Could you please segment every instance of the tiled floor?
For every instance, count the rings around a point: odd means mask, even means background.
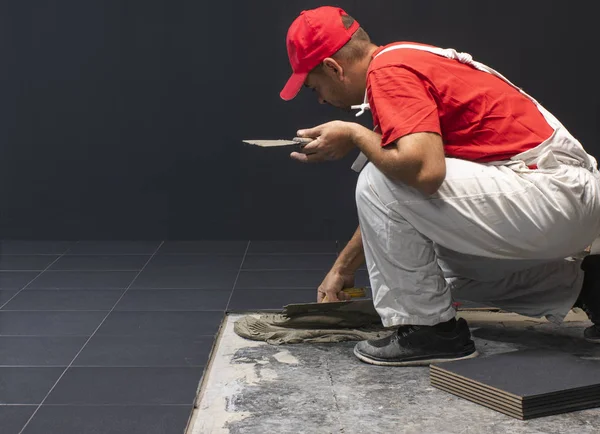
[[[314,301],[317,287],[335,259],[339,248],[338,242],[197,241],[193,242],[65,242],[5,241],[0,244],[0,433],[5,434],[103,433],[120,434],[182,434],[192,410],[193,402],[216,334],[226,311],[275,310],[289,303]],[[368,285],[366,270],[359,270],[356,285]]]

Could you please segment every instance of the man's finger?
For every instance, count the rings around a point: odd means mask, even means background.
[[[334,292],[330,292],[326,293],[327,302],[335,302],[340,301],[336,293]]]
[[[323,155],[318,153],[308,154],[297,152],[292,152],[290,155],[291,158],[304,163],[312,163],[325,161],[325,159]]]
[[[341,301],[346,301],[351,299],[351,296],[348,294],[342,291],[338,293],[338,296]]]
[[[314,152],[318,146],[319,146],[320,142],[319,138],[317,138],[302,147],[302,152],[305,153],[309,154]]]
[[[320,125],[315,127],[307,129],[301,129],[297,131],[297,136],[300,137],[316,138],[317,137],[321,134],[322,126],[323,125]]]

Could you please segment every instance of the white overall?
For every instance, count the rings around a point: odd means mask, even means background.
[[[596,161],[551,113],[493,69],[472,60],[471,55],[453,50],[400,43],[384,49],[378,55],[397,49],[418,49],[456,60],[498,77],[516,88],[535,104],[554,131],[551,137],[536,147],[504,161],[484,164],[446,157],[446,178],[438,192],[429,197],[406,185],[389,180],[361,154],[352,167],[361,172],[357,183],[356,198],[360,225],[375,307],[386,326],[407,324],[432,325],[455,317],[452,299],[477,302],[534,317],[544,316],[556,322],[561,321],[575,302],[581,288],[583,276],[578,260],[564,259],[581,253],[600,233],[600,177]],[[365,94],[365,102],[357,106],[360,116],[369,106]],[[532,165],[537,165],[536,171],[528,168]]]

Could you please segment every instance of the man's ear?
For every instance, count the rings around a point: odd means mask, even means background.
[[[344,76],[344,70],[342,66],[334,59],[329,57],[324,59],[322,63],[324,71],[329,75],[334,75],[341,80]]]

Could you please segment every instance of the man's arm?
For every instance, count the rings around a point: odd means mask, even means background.
[[[381,146],[381,136],[357,123],[338,121],[334,121],[309,129],[297,131],[298,136],[314,138],[312,142],[303,147],[303,151],[291,153],[291,157],[299,161],[306,163],[340,159],[355,147],[359,148],[373,164],[389,178],[415,188],[426,195],[431,195],[437,191],[445,179],[446,173],[445,156],[442,138],[439,134],[431,132],[421,132],[408,134],[385,146]]]
[[[444,181],[446,173],[445,156],[442,139],[438,134],[425,132],[409,134],[402,137],[386,147],[382,147],[380,135],[358,124],[350,124],[352,141],[378,169],[391,179],[398,181],[415,188],[425,194],[430,195],[436,192]]]
[[[365,260],[360,226],[358,226],[352,238],[351,239],[340,253],[336,261],[335,266],[340,269],[353,273],[355,273]]]
[[[349,300],[349,296],[341,292],[344,288],[349,288],[354,286],[355,274],[358,269],[364,262],[364,252],[361,234],[359,226],[351,239],[340,253],[332,268],[318,289],[318,302],[322,302],[326,296],[326,301],[332,302],[342,300]]]

